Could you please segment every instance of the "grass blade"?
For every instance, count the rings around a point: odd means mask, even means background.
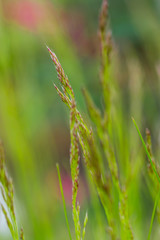
[[[150,225],[149,232],[147,239],[148,240],[152,239],[151,238],[151,233],[154,219],[155,214],[159,199],[160,195],[160,189],[155,200],[154,207],[152,213],[151,221]]]
[[[72,240],[71,234],[70,230],[69,223],[67,215],[66,207],[64,195],[63,190],[61,178],[59,167],[59,164],[58,163],[56,164],[57,170],[59,181],[60,189],[62,197],[64,210],[66,222],[68,230],[70,240]]]

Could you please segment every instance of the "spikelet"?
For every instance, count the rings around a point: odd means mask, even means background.
[[[81,230],[79,219],[80,207],[76,201],[78,188],[79,184],[78,180],[79,172],[79,158],[78,141],[80,144],[83,152],[84,158],[85,163],[90,173],[94,183],[97,187],[97,190],[109,222],[111,230],[114,226],[113,221],[113,216],[109,215],[108,207],[112,208],[112,206],[109,202],[109,187],[102,177],[102,173],[100,165],[101,159],[102,159],[99,152],[94,140],[92,129],[87,127],[80,113],[77,108],[73,91],[68,81],[68,79],[64,73],[56,55],[48,48],[48,50],[55,65],[58,72],[57,74],[60,81],[63,86],[63,92],[59,94],[62,101],[66,103],[70,110],[70,126],[71,140],[70,159],[72,182],[72,198],[73,218],[75,225],[76,238],[79,239]],[[114,231],[110,231],[112,232],[112,239],[115,239]],[[68,99],[64,101],[64,97],[68,94],[69,100]],[[82,233],[84,239],[85,226]],[[64,83],[65,78],[68,84]],[[69,90],[72,93],[73,94],[69,94]],[[88,220],[85,221],[85,225]],[[68,88],[69,85],[69,89]]]
[[[73,213],[72,211],[74,223],[75,226],[76,238],[78,240],[82,239],[81,238],[81,229],[79,217],[80,211],[80,207],[77,201],[77,197],[79,184],[79,165],[80,159],[78,142],[77,131],[77,125],[75,116],[76,116],[75,102],[73,100],[70,115],[70,135],[71,139],[70,156],[71,175],[72,179],[72,207]]]
[[[20,239],[23,240],[24,240],[24,233],[22,228],[21,227]]]
[[[82,124],[86,132],[89,132],[83,121],[82,117],[78,110],[77,111],[74,93],[72,88],[70,85],[68,78],[65,74],[63,69],[56,55],[47,47],[48,50],[50,54],[52,60],[55,65],[58,77],[59,80],[62,86],[62,93],[54,83],[54,85],[57,91],[57,92],[61,99],[67,106],[70,110],[70,136],[71,140],[70,153],[70,165],[71,169],[72,185],[72,212],[75,229],[76,236],[76,240],[80,240],[81,238],[81,228],[79,216],[80,216],[80,206],[78,202],[77,203],[77,198],[79,183],[79,164],[80,160],[79,147],[78,130],[80,122]],[[83,234],[84,236],[84,232],[83,230]]]
[[[159,168],[160,170],[159,165],[157,161],[156,163],[152,152],[152,147],[151,136],[150,131],[147,127],[146,132],[146,143],[147,149],[149,153],[153,164],[157,171],[159,176],[160,176],[159,170]],[[149,173],[154,175],[153,170],[151,166],[151,164],[148,158],[148,169]]]
[[[59,93],[61,93],[59,89],[57,87],[56,89],[58,93],[61,97],[63,95],[64,98],[66,98],[66,100],[70,106],[70,100],[71,99],[75,99],[73,90],[69,83],[68,77],[66,76],[62,67],[57,57],[54,52],[53,53],[47,45],[47,48],[50,54],[52,60],[55,65],[56,70],[57,72],[58,78],[60,82],[62,85],[62,91],[63,91],[62,95],[60,94]],[[71,98],[69,99],[68,97],[69,96]],[[67,93],[69,95],[67,96]]]
[[[107,217],[110,230],[109,232],[112,240],[116,238],[116,230],[114,222],[115,217],[114,214],[111,192],[111,188],[115,185],[118,192],[120,204],[119,212],[120,216],[123,208],[124,214],[124,219],[121,223],[124,230],[125,236],[132,240],[132,234],[130,229],[128,213],[126,193],[124,194],[121,188],[121,185],[119,181],[118,168],[112,144],[110,143],[110,139],[108,131],[111,123],[110,108],[111,108],[110,93],[109,62],[110,52],[112,47],[111,40],[111,34],[109,30],[107,34],[108,5],[108,0],[103,0],[102,6],[99,19],[99,34],[101,50],[101,80],[105,105],[104,118],[99,110],[94,104],[86,90],[84,93],[88,109],[92,120],[96,126],[99,139],[101,141],[106,158],[109,166],[110,172],[113,182],[107,183],[102,173],[102,158],[97,145],[95,142],[92,128],[88,128],[76,106],[75,98],[73,90],[56,55],[47,47],[57,71],[58,78],[62,86],[62,93],[56,86],[56,89],[61,99],[70,109],[70,123],[71,143],[70,158],[72,182],[72,194],[73,216],[74,222],[75,224],[76,238],[79,239],[81,230],[80,226],[79,217],[80,208],[76,200],[78,188],[79,165],[78,142],[80,143],[83,153],[85,163],[92,177],[94,183],[96,187]],[[84,239],[83,233],[86,231],[83,231],[82,236]]]

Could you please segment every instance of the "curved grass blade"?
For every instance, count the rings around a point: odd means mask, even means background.
[[[148,240],[152,239],[151,238],[151,233],[153,225],[154,218],[155,214],[159,199],[160,195],[160,189],[155,200],[154,207],[152,213],[151,221],[150,225],[149,232],[147,239]]]
[[[66,222],[69,235],[70,240],[72,240],[71,233],[69,225],[69,223],[67,215],[66,207],[64,195],[63,190],[61,178],[59,167],[59,164],[58,163],[56,164],[58,176],[60,188],[61,193],[62,197],[64,210]]]
[[[88,220],[88,214],[87,211],[85,216],[84,223],[82,236],[82,240],[84,240],[85,235],[85,231]]]

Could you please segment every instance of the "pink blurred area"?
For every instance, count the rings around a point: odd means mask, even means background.
[[[49,200],[50,198],[52,202],[54,198],[55,199],[62,202],[62,198],[60,188],[59,181],[57,173],[58,172],[54,170],[56,169],[50,169],[50,172],[49,170],[45,180],[45,186],[50,195]],[[62,184],[63,188],[63,192],[65,200],[67,206],[70,207],[72,206],[72,180],[70,174],[62,167],[60,167],[60,171]],[[89,191],[87,183],[83,174],[80,174],[79,180],[79,184],[78,193],[77,199],[80,204],[81,205],[85,203],[88,200],[89,196]]]
[[[13,1],[5,2],[3,3],[4,15],[6,19],[13,21],[21,26],[33,31],[37,30],[37,29],[41,23],[42,24],[45,20],[46,21],[48,13],[47,13],[49,8],[48,4],[44,3],[40,3],[36,2],[23,0],[24,1]]]
[[[72,181],[70,176],[64,171],[61,172],[61,177],[63,189],[65,200],[67,205],[72,206]],[[83,177],[81,176],[80,175],[79,186],[77,199],[80,204],[83,204],[85,200],[86,199],[87,199],[89,194],[88,192],[86,183]],[[62,199],[60,191],[60,188],[58,187],[58,198],[61,199]],[[59,184],[57,181],[57,187]],[[58,182],[58,179],[57,180]]]
[[[96,54],[97,38],[95,34],[88,31],[86,18],[83,13],[75,9],[71,11],[65,9],[59,6],[59,8],[52,3],[48,1],[42,2],[33,1],[29,0],[18,1],[12,0],[14,1],[7,1],[3,2],[3,13],[5,20],[13,22],[17,24],[21,27],[33,32],[37,32],[38,31],[43,32],[56,33],[58,27],[70,38],[78,52],[80,54],[84,56],[92,56]]]

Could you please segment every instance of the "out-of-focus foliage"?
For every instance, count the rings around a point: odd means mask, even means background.
[[[19,223],[24,226],[25,239],[35,240],[44,239],[65,239],[67,232],[56,172],[56,162],[60,162],[62,179],[71,229],[73,231],[74,227],[71,219],[71,183],[69,172],[69,136],[68,113],[66,109],[60,102],[52,85],[56,80],[56,74],[48,56],[45,45],[49,45],[57,54],[69,78],[75,93],[78,106],[86,117],[86,110],[81,90],[84,85],[88,88],[96,103],[100,108],[104,108],[102,100],[99,81],[99,47],[97,34],[98,18],[101,1],[81,0],[76,1],[70,0],[34,1],[22,0],[0,0],[0,137],[3,141],[5,147],[9,172],[13,179],[15,188],[15,205]],[[112,58],[112,81],[113,85],[112,92],[112,102],[115,110],[117,128],[113,129],[113,136],[117,157],[120,163],[119,170],[123,173],[120,178],[125,178],[128,173],[128,162],[131,161],[134,182],[128,181],[132,188],[129,198],[131,209],[132,223],[139,239],[146,239],[146,230],[149,226],[155,192],[149,193],[148,188],[150,181],[145,179],[144,157],[141,151],[137,134],[131,120],[133,115],[141,129],[149,127],[153,135],[153,150],[156,160],[160,154],[159,147],[159,127],[160,99],[159,95],[160,65],[160,7],[159,0],[126,1],[110,0],[110,20],[114,42],[114,52]],[[81,204],[81,212],[88,208],[89,219],[86,232],[86,239],[105,239],[106,234],[105,229],[107,222],[100,205],[94,188],[91,183],[86,184],[88,176],[80,164],[80,186],[79,197]],[[7,240],[11,237],[2,222],[0,226],[1,232],[0,238]],[[153,231],[153,239],[159,239],[159,234]],[[123,137],[123,141],[119,141]]]

